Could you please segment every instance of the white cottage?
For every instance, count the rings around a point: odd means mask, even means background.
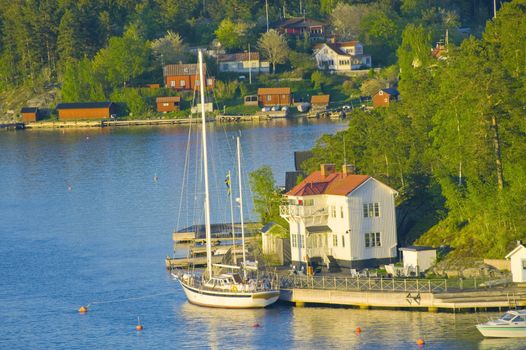
[[[429,247],[425,246],[407,246],[407,247],[399,248],[403,255],[403,260],[404,268],[408,270],[413,270],[417,272],[417,273],[424,272],[430,268],[436,261],[436,248]]]
[[[344,42],[324,43],[315,49],[314,56],[319,69],[326,69],[334,71],[346,71],[355,70],[372,67],[372,60],[370,55],[364,55],[362,44],[357,41],[352,41],[348,42]]]
[[[512,277],[513,282],[522,282],[520,283],[526,282],[526,247],[519,242],[516,248],[509,253],[505,258],[510,260],[511,269]]]
[[[355,268],[390,263],[397,257],[397,242],[394,198],[396,191],[370,176],[353,174],[353,167],[345,164],[341,172],[336,172],[334,164],[323,164],[320,171],[315,171],[286,194],[288,204],[280,206],[280,215],[288,221],[290,228],[291,250],[291,259],[294,265],[324,265],[330,268],[336,265]]]
[[[254,74],[261,73],[268,73],[270,68],[269,61],[260,60],[259,52],[253,52],[251,53],[245,52],[239,53],[227,54],[219,55],[217,59],[219,70],[221,72],[250,73],[249,71]]]

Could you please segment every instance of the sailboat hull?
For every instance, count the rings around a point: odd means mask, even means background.
[[[264,308],[276,302],[279,297],[279,291],[275,290],[270,291],[252,292],[238,292],[232,293],[199,289],[188,285],[180,279],[178,279],[189,302],[196,305],[209,307],[224,308],[246,309],[247,308]]]

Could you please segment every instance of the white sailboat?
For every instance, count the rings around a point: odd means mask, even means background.
[[[216,267],[229,269],[237,272],[223,273],[214,277],[212,260],[209,195],[207,151],[204,99],[203,59],[201,50],[199,52],[199,73],[202,129],[203,166],[204,174],[205,196],[204,208],[205,212],[205,225],[207,260],[207,270],[203,276],[192,274],[173,274],[179,282],[189,302],[201,306],[223,308],[263,308],[276,302],[279,297],[279,290],[274,288],[272,279],[263,281],[253,280],[247,280],[245,270],[241,273],[241,268],[237,266],[232,266],[215,264]],[[238,158],[238,173],[239,178],[242,237],[243,266],[246,266],[242,209],[241,178],[239,138],[237,142]]]

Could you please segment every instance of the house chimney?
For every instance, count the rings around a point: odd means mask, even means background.
[[[325,177],[335,172],[335,165],[333,164],[321,164],[320,166],[321,172],[321,176],[324,177]]]
[[[355,172],[356,170],[354,165],[352,164],[343,164],[342,169],[342,173],[343,177],[346,177],[348,175],[355,174]]]

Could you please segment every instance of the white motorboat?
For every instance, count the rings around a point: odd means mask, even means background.
[[[204,276],[193,274],[172,274],[179,282],[182,287],[189,302],[196,305],[221,308],[262,308],[270,305],[278,300],[280,292],[276,287],[278,282],[273,278],[267,278],[259,279],[257,275],[255,279],[249,279],[247,273],[247,263],[245,255],[245,247],[243,213],[241,170],[240,159],[240,147],[239,138],[237,138],[237,156],[240,196],[238,201],[240,210],[243,262],[243,270],[238,266],[232,266],[216,264],[212,264],[210,211],[207,155],[206,122],[204,106],[203,61],[202,52],[199,50],[199,75],[201,102],[202,128],[202,135],[201,140],[202,144],[204,192],[204,201],[207,265],[207,269]],[[225,268],[242,272],[243,277],[238,273],[231,272],[214,276],[213,266],[217,268]]]
[[[479,324],[476,326],[482,335],[486,337],[509,338],[522,337],[526,337],[526,309],[524,310],[510,310],[498,319]]]

